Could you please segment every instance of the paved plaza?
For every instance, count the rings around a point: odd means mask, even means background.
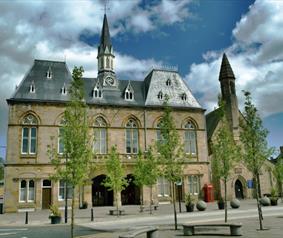
[[[159,238],[179,237],[183,236],[181,223],[223,223],[224,219],[224,211],[217,208],[217,203],[208,203],[207,210],[202,212],[196,211],[189,213],[185,212],[184,204],[181,205],[182,212],[179,214],[179,206],[177,206],[179,227],[177,231],[174,230],[173,221],[173,209],[171,204],[160,204],[157,210],[150,215],[148,210],[141,213],[139,211],[139,206],[124,206],[125,215],[118,217],[108,215],[109,210],[114,207],[94,207],[94,221],[91,221],[91,209],[76,210],[75,215],[75,223],[83,227],[92,229],[101,233],[84,237],[93,238],[104,238],[117,237],[128,230],[149,225],[156,225],[159,229]],[[280,200],[278,206],[263,207],[264,221],[264,228],[268,229],[263,231],[258,231],[259,226],[255,200],[243,200],[239,209],[233,209],[229,208],[228,213],[228,222],[242,223],[242,229],[243,237],[282,237],[283,231],[283,204]],[[29,224],[25,226],[25,213],[4,214],[0,215],[0,238],[1,236],[1,227],[8,226],[21,226],[25,227],[40,226],[61,226],[59,225],[50,225],[49,214],[49,210],[42,210],[44,211],[29,212],[28,220]],[[198,231],[200,237],[223,237],[223,234],[229,235],[228,228],[206,228]]]

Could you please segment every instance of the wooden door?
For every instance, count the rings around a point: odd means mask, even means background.
[[[42,188],[42,209],[49,209],[49,208],[51,204],[51,188]]]

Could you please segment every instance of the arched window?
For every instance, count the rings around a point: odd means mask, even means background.
[[[127,123],[126,124],[126,153],[131,154],[133,153],[134,154],[138,153],[138,143],[139,145],[138,136],[138,129],[137,122],[133,119],[129,119]]]
[[[36,117],[31,114],[29,114],[23,119],[22,124],[23,124],[22,131],[22,144],[21,153],[24,154],[36,154],[37,146],[37,125],[38,123]]]
[[[47,79],[51,79],[52,77],[52,72],[51,67],[49,67],[47,72],[46,73],[46,77]]]
[[[106,68],[110,68],[110,61],[108,56],[106,59]]]
[[[19,199],[20,202],[34,202],[35,198],[35,184],[34,180],[20,180],[20,184]]]
[[[157,124],[156,127],[156,137],[157,143],[161,143],[164,142],[164,138],[162,136],[160,128],[162,123],[162,119],[160,119]]]
[[[187,97],[186,93],[184,93],[181,95],[181,99],[184,101],[188,100],[187,99]]]
[[[97,117],[94,124],[94,147],[93,145],[94,151],[98,154],[106,154],[107,152],[107,132],[106,127],[107,125],[105,120],[101,117]]]
[[[185,153],[191,154],[194,155],[196,154],[196,129],[194,124],[190,121],[189,121],[185,124],[184,129],[185,127],[184,143],[184,147]]]
[[[163,99],[163,95],[162,91],[159,91],[158,95],[157,96],[159,100],[162,100]]]
[[[102,98],[103,94],[102,93],[102,88],[101,88],[99,80],[98,80],[96,84],[93,89],[93,98]]]
[[[134,100],[134,92],[133,87],[132,87],[130,82],[129,81],[128,85],[125,90],[125,97],[124,95],[125,100],[129,100],[130,101]]]
[[[32,81],[29,88],[29,92],[31,93],[35,93],[35,85],[34,81]]]
[[[171,86],[171,79],[169,77],[166,82],[166,86]]]
[[[61,156],[64,152],[64,129],[63,125],[65,124],[65,120],[63,119],[62,118],[59,125],[58,134],[58,154],[61,154]]]

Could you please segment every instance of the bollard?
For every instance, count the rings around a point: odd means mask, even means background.
[[[25,223],[26,224],[28,224],[28,212],[26,210]]]
[[[93,208],[91,208],[91,221],[95,220],[94,219]]]

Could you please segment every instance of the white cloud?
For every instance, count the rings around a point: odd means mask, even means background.
[[[234,38],[234,43],[229,47],[220,51],[212,51],[206,52],[203,56],[204,62],[200,64],[193,64],[190,69],[190,73],[186,77],[193,92],[201,95],[200,100],[201,104],[210,111],[217,105],[217,94],[220,93],[220,85],[218,78],[221,63],[222,53],[226,52],[236,78],[236,85],[239,102],[243,107],[243,97],[242,90],[249,90],[252,94],[253,99],[262,116],[266,116],[283,111],[282,105],[283,97],[282,91],[283,85],[282,74],[283,76],[283,46],[282,48],[283,35],[279,33],[283,32],[283,2],[279,1],[270,1],[264,0],[262,1],[256,1],[250,8],[248,13],[242,17],[233,31]]]

